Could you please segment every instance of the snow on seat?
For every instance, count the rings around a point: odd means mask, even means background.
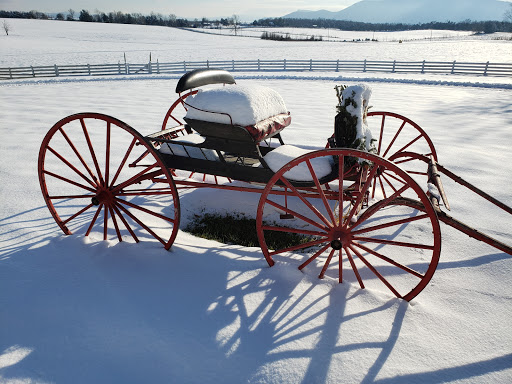
[[[281,168],[289,162],[312,151],[291,145],[283,145],[266,154],[263,158],[269,167],[273,172],[277,172]],[[311,160],[311,164],[315,172],[316,177],[319,179],[328,175],[331,173],[334,162],[331,157],[322,156]],[[312,181],[312,176],[306,164],[303,162],[298,164],[283,175],[289,180],[302,181]]]
[[[207,90],[200,89],[196,95],[187,99],[186,103],[189,107],[185,118],[217,123],[241,126],[245,128],[257,142],[268,136],[278,132],[290,124],[291,119],[281,95],[270,88],[262,86],[244,86],[235,84]]]

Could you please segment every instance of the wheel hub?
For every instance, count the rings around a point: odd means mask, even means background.
[[[338,250],[342,249],[344,244],[347,245],[350,243],[352,237],[349,231],[341,230],[334,230],[331,235],[331,239],[332,239],[330,244],[333,249]]]
[[[92,204],[97,206],[101,204],[109,205],[108,204],[113,201],[113,196],[111,192],[109,190],[102,188],[100,188],[97,192],[97,194],[93,197],[91,199]]]

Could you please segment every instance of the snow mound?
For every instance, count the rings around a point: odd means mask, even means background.
[[[281,168],[292,160],[313,151],[290,145],[283,145],[264,155],[264,160],[273,172],[277,172]],[[325,157],[312,158],[311,164],[318,179],[328,175],[332,169],[333,161],[331,157]],[[285,173],[285,178],[297,181],[308,181],[312,180],[312,176],[305,162],[302,162]]]
[[[188,109],[187,113],[185,117],[193,119],[225,124],[231,124],[243,126],[255,125],[257,123],[270,117],[288,112],[284,101],[278,92],[270,88],[257,85],[245,86],[236,84],[218,88],[203,90],[202,88],[194,97],[186,99],[186,103],[192,107]]]

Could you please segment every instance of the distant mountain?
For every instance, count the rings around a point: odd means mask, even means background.
[[[443,22],[448,21],[457,22],[466,20],[479,21],[495,20],[500,21],[504,19],[504,13],[509,9],[511,3],[497,0],[362,0],[338,12],[333,12],[325,10],[311,11],[297,11],[284,16],[284,18],[329,19],[376,23],[405,23],[409,24],[426,23],[433,21]]]

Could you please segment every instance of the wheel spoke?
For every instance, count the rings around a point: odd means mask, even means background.
[[[388,179],[383,172],[380,176],[381,177],[382,177],[391,188],[395,192],[397,192],[397,190],[394,186]],[[382,181],[381,182],[382,184]]]
[[[165,246],[168,244],[159,236],[130,212],[124,207],[120,204],[116,205],[127,215],[133,220],[142,228],[145,230]]]
[[[392,240],[381,239],[375,238],[371,238],[358,236],[354,236],[352,240],[356,240],[364,242],[384,244],[402,247],[414,248],[423,249],[433,250],[434,246],[415,243],[404,242],[400,242]]]
[[[112,193],[116,193],[125,187],[132,184],[137,182],[140,181],[140,177],[145,174],[149,172],[149,171],[157,166],[157,163],[154,163],[154,164],[147,167],[135,175],[126,180],[120,184],[119,184],[112,189]]]
[[[103,227],[104,231],[104,235],[103,240],[107,241],[108,224],[109,210],[107,205],[104,205],[104,223]]]
[[[273,252],[269,252],[269,255],[272,256],[278,254],[285,253],[283,252],[293,251],[310,247],[323,243],[327,241],[327,238],[323,238],[317,240],[297,245],[284,248]]]
[[[363,222],[369,219],[374,214],[388,205],[404,192],[411,187],[405,184],[401,189],[397,191],[388,198],[381,200],[371,207],[366,210],[357,220],[351,227],[351,230],[355,229],[358,226]]]
[[[173,219],[158,213],[152,211],[146,208],[140,207],[142,206],[137,205],[125,200],[116,198],[117,199],[115,199],[117,203],[121,203],[145,213],[169,222],[173,224],[175,223],[175,220]]]
[[[88,205],[77,212],[73,215],[68,218],[62,222],[65,225],[72,220],[88,210],[92,207],[93,207],[93,204],[90,204]]]
[[[429,218],[427,214],[422,214],[422,215],[410,217],[405,219],[397,220],[382,224],[368,227],[355,231],[351,231],[353,235],[358,234],[369,232],[385,228],[387,228],[412,222],[420,220],[425,218]],[[367,219],[366,216],[365,219]]]
[[[424,137],[421,134],[419,135],[404,146],[394,153],[398,153],[402,152],[413,144],[421,138]]]
[[[309,159],[306,159],[306,164],[309,170],[311,176],[313,180],[324,205],[325,208],[330,217],[332,223],[335,225],[335,218],[331,208],[325,196],[315,172]]]
[[[125,227],[131,235],[134,240],[138,243],[139,241],[138,237],[136,235],[129,224],[121,213],[117,207],[117,204],[114,204],[112,208],[119,217],[123,223]]]
[[[425,276],[419,273],[420,272],[415,271],[410,268],[399,263],[393,260],[388,257],[377,252],[369,248],[364,246],[365,245],[355,243],[354,245],[362,249],[366,252],[371,254],[379,258],[380,259],[385,261],[392,265],[393,265],[421,279]]]
[[[314,260],[326,250],[329,248],[330,244],[328,243],[325,245],[312,256],[297,268],[300,270],[301,270],[311,263]]]
[[[338,225],[342,222],[343,214],[344,192],[343,186],[344,184],[344,157],[345,156],[342,155],[338,156],[338,164],[339,168],[338,175],[338,219],[339,222],[335,224]]]
[[[109,185],[110,162],[110,150],[111,130],[111,123],[107,122],[106,142],[105,169],[105,185]]]
[[[287,187],[291,190],[292,194],[297,197],[327,226],[332,228],[332,224],[326,219],[324,215],[305,198],[302,193],[299,192],[296,187],[295,187],[285,178],[283,177],[279,179],[285,184],[286,188]]]
[[[83,158],[69,137],[65,132],[63,128],[59,128],[59,131],[63,136],[81,163],[87,171],[93,180],[96,185],[94,186],[97,186],[98,180],[96,176],[94,175],[92,171]]]
[[[357,209],[358,210],[362,200],[371,183],[371,181],[374,177],[378,170],[379,166],[374,166],[367,178],[367,179],[363,186],[360,190],[357,198],[347,218],[343,224],[343,227],[346,228],[350,222],[352,218],[356,213]]]
[[[120,174],[127,160],[133,149],[133,148],[137,141],[137,138],[133,138],[127,150],[126,151],[125,155],[120,164],[111,183],[110,182],[110,187],[113,186]]]
[[[326,231],[330,230],[326,227],[321,225],[321,224],[314,221],[292,210],[287,207],[281,205],[267,198],[266,203],[273,206],[278,209],[288,213],[301,220],[307,223],[317,227],[325,231]]]
[[[84,185],[74,181],[67,178],[46,170],[42,172],[47,175],[51,176],[60,180],[78,187],[96,194],[96,190]]]
[[[364,256],[354,248],[352,246],[348,246],[366,266],[387,286],[396,297],[400,298],[402,297],[394,287],[380,274],[372,264],[368,262]]]
[[[268,231],[276,231],[281,232],[294,233],[312,236],[325,236],[328,235],[324,232],[309,231],[307,230],[295,228],[276,226],[262,226],[262,229]]]
[[[378,147],[377,154],[379,155],[381,154],[382,144],[383,133],[384,131],[385,121],[386,115],[384,114],[383,113],[382,117],[380,130]]]
[[[381,156],[385,158],[387,154],[393,145],[395,141],[399,135],[406,123],[404,120],[402,124],[395,134],[393,138],[389,144],[383,155]],[[398,152],[397,150],[396,152]]]
[[[98,217],[99,213],[100,213],[103,206],[103,204],[100,204],[89,226],[86,232],[85,236],[89,236],[90,233]]]
[[[96,156],[95,152],[90,139],[88,131],[83,118],[80,121],[85,138],[92,158],[101,184],[104,184],[103,176],[102,175]]]
[[[335,249],[332,249],[321,271],[318,277],[321,279],[323,279],[326,271],[328,267],[335,252]]]
[[[114,226],[119,242],[122,242],[122,238],[115,214],[115,212],[112,206],[110,206],[109,209],[110,213]]]
[[[359,283],[361,289],[364,289],[365,287],[361,277],[353,259],[353,258],[348,247],[344,247],[344,249],[353,271]]]
[[[58,153],[52,147],[48,146],[47,149],[52,153],[60,160],[71,169],[78,175],[87,182],[93,187],[97,187],[96,183],[90,179],[86,176],[68,161],[62,156]]]

